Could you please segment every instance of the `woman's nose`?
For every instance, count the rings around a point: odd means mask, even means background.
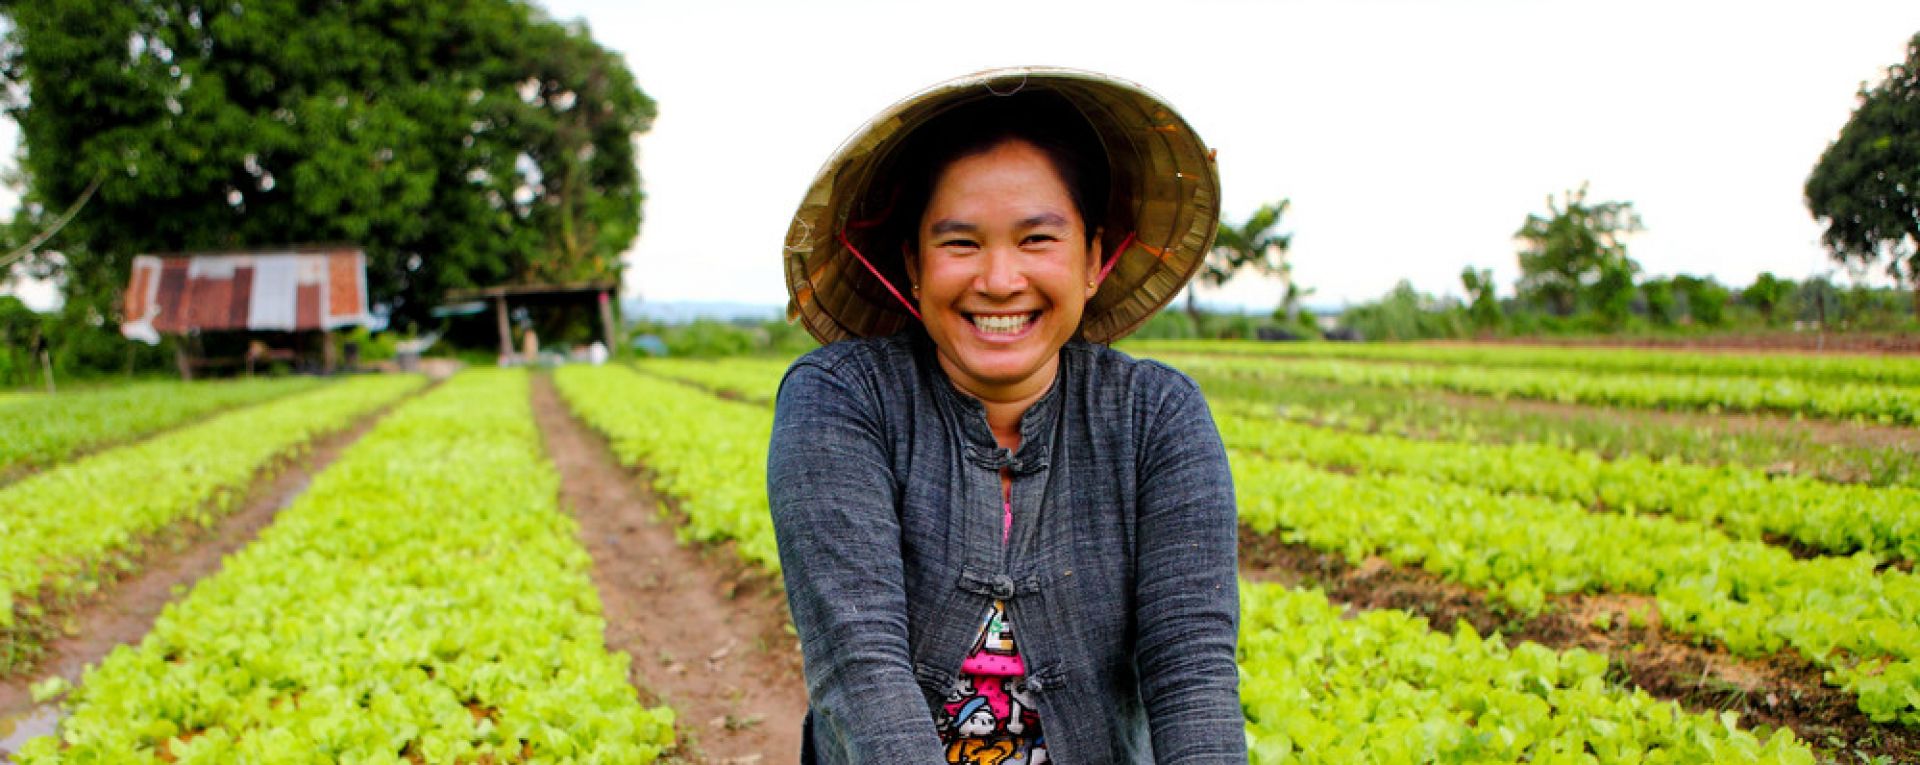
[[[992,297],[1006,297],[1017,293],[1026,288],[1027,281],[1021,269],[1020,255],[1010,247],[992,247],[982,254],[982,271],[977,279],[978,291]]]

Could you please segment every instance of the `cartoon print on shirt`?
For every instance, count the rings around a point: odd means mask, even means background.
[[[955,716],[957,733],[961,736],[982,737],[992,734],[998,726],[998,721],[994,716],[993,711],[984,697],[976,697],[966,702]]]
[[[993,655],[1011,657],[1017,655],[1012,627],[1006,617],[1004,602],[996,600],[989,614],[988,619],[970,651],[969,655],[985,652]]]
[[[1037,765],[1050,761],[1040,728],[1036,694],[1025,685],[1025,660],[1019,653],[1004,602],[994,601],[984,617],[980,631],[962,663],[958,677],[948,688],[935,718],[949,765]]]
[[[979,739],[962,739],[954,741],[948,748],[946,761],[951,765],[1031,765],[1031,760],[1022,761],[1017,757],[1014,742],[1010,740],[991,741]]]
[[[945,704],[958,704],[976,695],[972,676],[960,675],[952,682],[946,692],[944,698]]]
[[[1036,700],[1024,682],[1010,678],[1002,681],[1003,687],[1011,701],[1009,712],[1005,726],[1008,732],[1017,735],[1025,733],[1029,722],[1037,726],[1038,720]]]

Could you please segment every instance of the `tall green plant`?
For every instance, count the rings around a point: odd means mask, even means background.
[[[514,280],[617,279],[620,255],[638,232],[641,195],[632,137],[649,127],[655,109],[618,56],[595,43],[584,26],[557,24],[521,0],[334,3],[258,0],[227,4],[168,0],[11,0],[2,7],[10,25],[0,57],[8,111],[22,126],[25,223],[11,238],[65,209],[97,178],[99,191],[44,248],[59,251],[71,301],[112,322],[133,254],[148,252],[269,247],[305,242],[352,242],[366,247],[371,297],[394,306],[397,318],[423,321],[444,290]]]
[[[1639,267],[1628,258],[1624,238],[1645,228],[1629,202],[1611,201],[1588,203],[1585,183],[1579,189],[1565,192],[1559,202],[1547,199],[1548,215],[1530,214],[1515,236],[1521,243],[1518,255],[1522,276],[1517,289],[1523,300],[1539,303],[1560,317],[1572,316],[1583,301],[1608,311],[1619,301],[1619,273],[1630,274]]]
[[[1885,78],[1873,87],[1862,86],[1858,94],[1859,105],[1837,139],[1823,153],[1805,184],[1806,201],[1813,216],[1827,224],[1822,239],[1836,261],[1866,266],[1884,260],[1888,275],[1912,284],[1913,312],[1920,318],[1920,33],[1909,42],[1905,61],[1889,67]]]
[[[1295,301],[1303,295],[1293,289],[1286,257],[1292,235],[1276,232],[1290,201],[1284,199],[1276,203],[1263,205],[1238,226],[1222,221],[1219,225],[1213,250],[1209,252],[1195,277],[1195,282],[1213,287],[1223,286],[1242,270],[1250,268],[1258,273],[1286,278]],[[1187,311],[1196,327],[1203,322],[1195,301],[1194,291],[1190,288],[1187,293]]]

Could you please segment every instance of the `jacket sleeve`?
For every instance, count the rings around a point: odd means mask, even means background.
[[[886,431],[871,393],[803,360],[790,370],[778,394],[769,454],[767,488],[792,619],[801,640],[810,707],[815,719],[815,742],[825,763],[944,763],[934,721],[911,669],[898,514]]]
[[[1218,431],[1197,386],[1181,375],[1175,384],[1167,386],[1147,425],[1142,446],[1137,513],[1136,592],[1138,633],[1135,658],[1158,763],[1247,763],[1244,716],[1238,699],[1236,654],[1238,610],[1237,517],[1231,475]]]

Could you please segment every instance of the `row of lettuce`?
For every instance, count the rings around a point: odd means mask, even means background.
[[[141,644],[117,648],[70,693],[60,735],[32,740],[15,758],[21,763],[438,762],[650,762],[674,741],[671,710],[643,708],[626,679],[629,657],[604,647],[600,606],[574,522],[558,508],[558,480],[533,421],[524,372],[468,372],[398,407],[329,466],[256,540],[165,610]]]
[[[1844,555],[1864,551],[1881,560],[1920,561],[1920,488],[1837,483],[1735,463],[1702,464],[1623,453],[1606,458],[1591,450],[1535,442],[1491,443],[1462,438],[1412,439],[1289,422],[1301,413],[1288,406],[1267,406],[1231,395],[1215,401],[1222,432],[1261,453],[1336,469],[1412,475],[1504,493],[1528,494],[1579,503],[1595,510],[1666,513],[1706,523],[1744,540],[1789,540],[1819,553]],[[786,359],[731,359],[726,361],[650,360],[641,367],[652,374],[692,383],[735,399],[761,403],[772,402]]]
[[[1776,475],[1741,465],[1700,465],[1628,454],[1605,460],[1593,452],[1535,443],[1489,444],[1457,440],[1423,440],[1310,426],[1284,419],[1270,407],[1228,400],[1215,402],[1216,420],[1227,441],[1272,457],[1373,474],[1407,475],[1507,494],[1525,494],[1572,502],[1590,509],[1626,513],[1653,512],[1705,523],[1744,540],[1788,539],[1817,552],[1842,555],[1865,551],[1876,559],[1920,560],[1920,489],[1831,483],[1794,475]]]
[[[1749,475],[1785,472],[1833,481],[1920,488],[1920,441],[1902,448],[1896,444],[1839,442],[1813,437],[1813,430],[1799,427],[1702,429],[1692,423],[1618,417],[1616,408],[1595,406],[1555,412],[1521,408],[1449,406],[1444,388],[1376,386],[1380,364],[1346,363],[1359,380],[1296,374],[1304,368],[1284,361],[1217,354],[1208,356],[1172,355],[1165,357],[1200,382],[1213,399],[1243,399],[1273,404],[1285,418],[1351,429],[1385,429],[1477,441],[1547,442],[1617,456],[1646,455],[1641,461],[1675,458],[1691,462],[1744,464]],[[689,381],[738,399],[765,402],[773,400],[787,358],[733,358],[721,362],[658,358],[642,364],[649,371]],[[1467,391],[1498,397],[1522,397],[1527,392],[1499,386],[1497,376],[1506,370],[1488,370],[1488,384]],[[1274,345],[1237,344],[1226,347],[1256,350]],[[1553,393],[1552,385],[1529,389],[1534,394]],[[1148,350],[1187,345],[1151,343]],[[1630,381],[1601,381],[1609,385],[1635,385]]]
[[[1128,341],[1126,349],[1150,355],[1162,353],[1199,353],[1281,358],[1334,358],[1509,368],[1560,369],[1607,373],[1649,373],[1692,376],[1777,378],[1810,382],[1885,384],[1899,386],[1920,386],[1920,358],[1878,355],[1715,352],[1702,352],[1590,346],[1574,347],[1480,344],[1337,343],[1261,343],[1207,340],[1160,341]]]
[[[1243,376],[1272,382],[1306,381],[1408,390],[1441,390],[1478,396],[1529,399],[1574,404],[1627,408],[1770,413],[1886,425],[1909,426],[1920,424],[1920,386],[1812,381],[1785,378],[1700,376],[1657,373],[1598,373],[1585,370],[1364,361],[1336,358],[1303,357],[1282,360],[1248,355],[1157,352],[1151,354],[1195,375]]]
[[[1396,611],[1371,612],[1350,620],[1318,594],[1250,583],[1243,594],[1243,695],[1255,757],[1258,762],[1479,761],[1577,762],[1592,751],[1623,761],[1674,762],[1708,761],[1813,762],[1812,754],[1786,730],[1759,737],[1724,718],[1689,714],[1673,705],[1606,682],[1606,658],[1578,651],[1557,652],[1526,643],[1515,649],[1464,631],[1453,635],[1432,634],[1421,620]],[[685,516],[687,537],[707,542],[731,541],[741,558],[770,572],[780,571],[762,482],[773,413],[765,406],[722,400],[692,386],[658,376],[663,368],[649,365],[650,374],[622,368],[567,368],[555,374],[562,396],[585,421],[608,437],[621,461],[645,467]]]
[[[140,548],[153,533],[188,521],[206,525],[230,508],[261,476],[304,451],[315,438],[343,429],[365,415],[420,387],[425,381],[417,377],[368,377],[317,387],[254,406],[239,408],[131,445],[114,448],[37,473],[0,489],[0,674],[36,660],[49,629],[48,610],[93,591],[104,581],[133,569]],[[166,420],[192,405],[154,408]]]
[[[312,377],[285,377],[210,383],[152,381],[49,395],[18,395],[0,399],[0,478],[60,463],[80,453],[156,433],[226,409],[255,404],[313,389],[322,383]]]

